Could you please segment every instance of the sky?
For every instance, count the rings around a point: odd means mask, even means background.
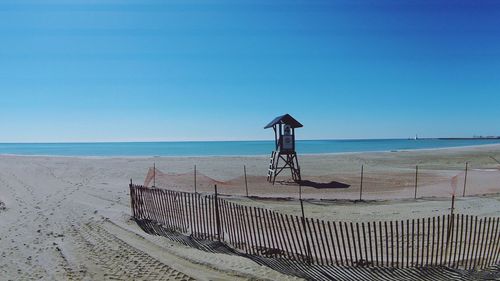
[[[273,138],[273,133],[262,128],[276,116],[289,113],[305,125],[297,133],[297,139],[406,138],[416,134],[420,137],[470,137],[474,135],[500,135],[500,1],[399,1],[314,0],[300,1],[245,0],[239,1],[70,0],[51,1],[1,0],[0,5],[0,142],[147,141],[204,140],[264,140]]]

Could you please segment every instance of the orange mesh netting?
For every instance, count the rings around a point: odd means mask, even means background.
[[[194,184],[194,179],[195,175],[194,172],[188,173],[182,173],[178,174],[172,173],[164,173],[156,168],[152,167],[149,169],[144,182],[144,186],[148,187],[152,187],[154,185],[160,187],[174,187],[183,189],[187,188],[191,188]],[[232,180],[227,181],[223,181],[217,180],[197,171],[196,174],[196,185],[199,187],[206,187],[216,185],[224,185],[229,184]]]

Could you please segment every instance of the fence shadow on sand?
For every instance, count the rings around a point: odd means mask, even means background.
[[[221,198],[217,195],[203,195],[130,185],[131,202],[133,217],[142,229],[148,233],[163,236],[203,250],[242,256],[283,273],[313,280],[351,280],[380,278],[386,280],[427,280],[431,279],[448,280],[480,280],[500,278],[498,263],[500,249],[499,218],[482,218],[460,215],[452,215],[411,220],[357,223],[333,222],[283,214],[262,208],[243,206]]]

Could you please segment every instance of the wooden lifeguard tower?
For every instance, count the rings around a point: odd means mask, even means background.
[[[268,181],[274,184],[277,176],[285,169],[289,168],[293,179],[296,182],[301,180],[300,169],[297,156],[295,149],[295,128],[303,127],[304,126],[291,116],[288,114],[277,117],[268,124],[264,129],[267,129],[272,127],[275,133],[275,149],[271,154],[267,179]],[[279,167],[280,159],[284,161],[284,165]]]

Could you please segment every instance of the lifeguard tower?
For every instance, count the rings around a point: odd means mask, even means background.
[[[288,114],[277,117],[268,124],[264,129],[273,128],[275,135],[275,149],[271,154],[267,180],[274,184],[277,176],[285,169],[289,168],[291,172],[292,178],[296,182],[301,180],[300,169],[298,162],[297,154],[295,150],[295,128],[303,127],[304,126],[291,116]],[[279,166],[280,159],[284,161],[283,166]]]

